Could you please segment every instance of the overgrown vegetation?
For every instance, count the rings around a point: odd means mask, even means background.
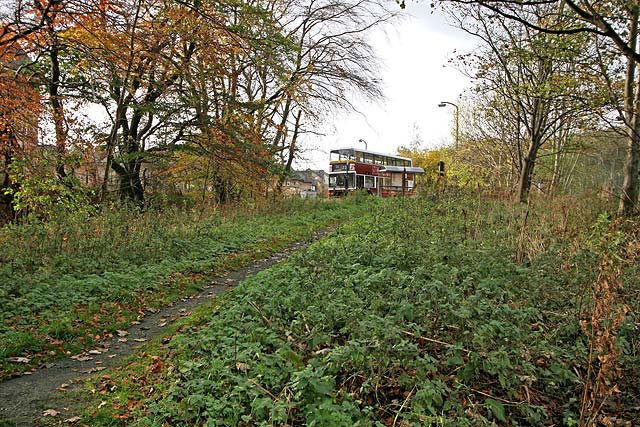
[[[348,224],[287,262],[254,276],[181,326],[167,345],[157,343],[125,365],[120,372],[96,379],[99,400],[84,415],[90,425],[204,425],[415,426],[564,425],[636,425],[640,358],[638,337],[637,224],[613,222],[593,200],[564,199],[565,210],[541,201],[538,207],[513,206],[479,199],[476,195],[436,201],[428,198],[385,200],[367,215]],[[601,286],[615,279],[617,286]],[[606,309],[610,317],[596,317]]]
[[[105,209],[99,213],[62,217],[46,222],[33,221],[23,225],[8,225],[0,230],[0,378],[31,368],[45,361],[88,348],[102,337],[128,325],[146,310],[162,307],[183,296],[194,293],[205,281],[230,269],[235,269],[276,252],[293,242],[310,238],[313,232],[332,225],[366,209],[365,201],[355,199],[335,202],[315,202],[293,201],[219,211],[202,218],[202,212],[177,209],[155,210],[141,212],[136,209]]]
[[[337,112],[354,110],[353,96],[374,100],[382,98],[379,62],[369,40],[370,33],[393,19],[398,9],[386,0],[320,0],[306,1],[274,0],[251,2],[218,0],[188,3],[145,0],[94,3],[83,0],[45,0],[33,7],[28,0],[14,0],[0,7],[0,224],[30,213],[45,214],[53,207],[65,209],[84,203],[87,192],[100,202],[120,200],[142,206],[155,196],[186,196],[195,201],[222,203],[248,201],[282,190],[282,184],[305,149],[298,136],[318,132],[315,126]]]

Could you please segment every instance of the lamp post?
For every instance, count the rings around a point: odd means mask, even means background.
[[[438,107],[445,107],[448,105],[454,106],[455,110],[455,146],[456,150],[458,148],[459,140],[459,106],[456,104],[450,102],[444,101],[443,101],[438,104]]]
[[[359,139],[359,142],[364,143],[365,147],[365,151],[368,151],[368,147],[367,142],[363,139]]]

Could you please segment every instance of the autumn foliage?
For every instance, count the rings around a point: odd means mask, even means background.
[[[8,215],[11,210],[12,196],[8,191],[16,187],[11,175],[11,167],[16,159],[25,159],[34,153],[37,140],[37,127],[40,97],[27,76],[21,75],[18,71],[24,58],[24,54],[18,46],[12,45],[3,48],[0,52],[0,62],[4,65],[0,72],[0,222],[7,219]]]
[[[306,132],[305,124],[317,121],[324,111],[349,106],[347,94],[351,89],[369,97],[380,96],[379,81],[369,68],[371,51],[362,34],[393,16],[378,1],[340,2],[325,0],[306,5],[282,0],[253,2],[217,1],[178,2],[162,0],[65,1],[43,0],[31,4],[18,0],[0,16],[0,51],[2,55],[2,120],[13,125],[4,145],[18,143],[17,130],[33,136],[31,143],[47,154],[47,162],[36,170],[21,169],[21,175],[7,170],[3,176],[12,181],[14,197],[22,195],[22,200],[41,200],[41,192],[49,193],[51,189],[31,186],[19,181],[44,173],[50,186],[63,185],[76,195],[78,185],[89,201],[121,200],[143,206],[157,196],[194,198],[217,203],[239,198],[270,194],[300,151],[298,137]],[[12,207],[24,213],[38,211],[42,207],[29,204]]]

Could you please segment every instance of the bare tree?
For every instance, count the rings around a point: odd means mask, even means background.
[[[443,0],[443,4],[452,3],[479,6],[501,18],[515,22],[540,33],[563,35],[588,34],[600,39],[608,41],[628,62],[625,87],[624,119],[628,132],[628,139],[625,163],[623,169],[624,179],[620,194],[620,201],[618,211],[620,215],[627,216],[639,213],[637,207],[640,186],[640,139],[638,135],[640,128],[640,83],[636,65],[640,60],[640,48],[637,37],[639,4],[637,0],[619,3],[614,2],[596,3],[586,0],[553,0],[531,1],[501,0]],[[540,10],[541,5],[549,6]]]
[[[560,135],[560,130],[570,128],[577,117],[588,112],[584,102],[585,94],[593,89],[578,78],[575,65],[585,46],[584,39],[576,35],[572,40],[562,39],[555,35],[542,33],[503,19],[496,19],[494,14],[488,13],[481,7],[471,5],[462,12],[453,14],[457,19],[457,25],[482,40],[482,49],[475,57],[475,76],[479,84],[478,89],[493,98],[494,115],[500,116],[502,123],[509,123],[510,138],[505,147],[510,154],[518,174],[516,197],[520,202],[526,202],[531,189],[536,163],[543,147]],[[541,6],[537,16],[545,16],[552,13],[545,6]]]
[[[319,120],[326,112],[354,108],[351,100],[353,95],[369,99],[379,99],[383,97],[380,80],[377,76],[379,65],[372,47],[367,38],[372,29],[381,26],[395,17],[395,13],[387,9],[384,3],[376,0],[318,0],[290,1],[286,2],[285,13],[281,17],[288,38],[295,41],[295,55],[289,65],[289,76],[276,89],[274,93],[280,95],[271,108],[266,110],[261,122],[275,124],[274,131],[270,139],[273,152],[278,154],[284,167],[281,177],[281,182],[290,170],[293,159],[299,149],[297,142],[304,129],[305,122]]]

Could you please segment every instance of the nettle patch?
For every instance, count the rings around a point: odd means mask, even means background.
[[[504,235],[503,221],[510,213],[493,205],[478,206],[464,201],[434,203],[423,200],[389,200],[361,220],[354,221],[287,262],[251,278],[216,302],[215,308],[175,336],[161,355],[164,367],[149,375],[151,386],[139,392],[146,397],[135,411],[117,410],[123,403],[114,396],[113,404],[91,411],[95,420],[106,414],[131,417],[139,425],[309,425],[342,426],[365,425],[387,426],[416,425],[578,425],[590,347],[580,327],[581,285],[594,278],[592,273],[576,274],[553,250],[526,265],[514,263],[515,248]],[[472,223],[459,212],[477,210]],[[620,368],[631,373],[633,362]]]
[[[68,223],[36,223],[4,229],[0,239],[2,258],[0,265],[0,378],[28,370],[42,363],[90,348],[103,338],[128,325],[149,310],[157,310],[184,296],[197,292],[206,280],[230,270],[237,269],[270,255],[297,241],[310,239],[313,232],[320,230],[368,210],[367,204],[376,200],[349,200],[344,201],[308,203],[288,202],[267,211],[225,217],[215,215],[201,220],[187,221],[184,212],[178,211],[166,214],[116,212],[103,218],[84,218],[68,219]]]

